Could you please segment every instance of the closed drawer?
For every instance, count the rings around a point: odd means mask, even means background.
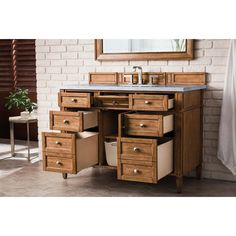
[[[65,108],[91,108],[92,98],[90,93],[75,93],[65,92],[61,92],[60,91],[58,100],[59,102],[59,106]]]
[[[97,111],[84,111],[74,112],[54,111],[50,111],[50,129],[55,130],[67,131],[76,132],[81,132],[85,130],[90,128],[95,127],[98,125]]]
[[[99,96],[95,96],[94,101],[95,106],[98,107],[105,108],[116,109],[120,109],[129,108],[129,98],[128,96],[124,96],[108,95],[101,95]]]
[[[83,169],[94,166],[98,163],[98,133],[94,132],[89,132],[85,131],[85,132],[74,133],[74,134],[61,133],[43,132],[42,135],[43,159],[44,166],[44,170],[49,171],[53,171],[65,173],[76,173]],[[53,148],[54,144],[54,140],[59,140],[65,144],[68,143],[68,147],[57,147]]]
[[[124,114],[125,119],[124,120],[125,124],[124,124],[127,135],[134,136],[152,136],[161,137],[166,133],[173,131],[174,127],[174,115],[162,115],[144,114],[137,113],[133,114]]]
[[[71,134],[55,133],[43,133],[43,148],[46,153],[51,153],[56,152],[60,154],[68,154],[75,155],[75,134]]]
[[[154,139],[149,139],[123,138],[119,138],[118,141],[118,179],[134,181],[143,182],[155,183],[162,178],[169,174],[173,171],[173,140],[169,139],[158,140]],[[134,147],[138,148],[138,151],[133,149]]]
[[[168,110],[173,108],[174,106],[174,100],[173,98],[169,98],[169,95],[143,95],[140,94],[136,95],[130,95],[131,97],[131,109],[134,110],[147,110],[152,111],[150,110],[157,111],[168,111]]]
[[[55,155],[51,154],[47,155],[45,153],[44,160],[44,170],[49,171],[64,173],[72,173],[70,174],[76,173],[75,166],[76,168],[74,161],[75,161],[72,157],[71,155],[71,158],[66,158],[58,157]]]
[[[151,163],[151,165],[146,165],[142,163],[134,163],[129,161],[123,160],[120,161],[120,166],[123,180],[135,181],[140,182],[155,183],[157,182],[157,178],[156,176],[157,172],[155,163]]]

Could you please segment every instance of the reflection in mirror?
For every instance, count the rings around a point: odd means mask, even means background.
[[[155,52],[185,52],[186,50],[186,39],[103,39],[103,53],[136,53]]]

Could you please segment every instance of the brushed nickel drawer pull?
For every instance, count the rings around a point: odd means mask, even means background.
[[[135,169],[133,170],[134,174],[138,174],[139,172],[139,170],[137,169]]]
[[[147,101],[143,102],[146,104],[150,104],[150,101],[145,100]]]
[[[72,102],[76,103],[77,101],[77,99],[73,98],[72,97],[71,102]]]
[[[140,126],[142,128],[146,127],[145,126],[145,125],[141,123]]]
[[[66,120],[63,120],[64,125],[65,124],[69,124],[69,121],[65,119]]]
[[[57,141],[54,143],[57,145],[61,145],[61,142]]]
[[[56,165],[62,166],[62,163],[60,161],[56,161]]]
[[[132,149],[136,152],[139,151],[139,148],[135,147]]]

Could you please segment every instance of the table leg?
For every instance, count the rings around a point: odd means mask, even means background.
[[[10,136],[11,150],[11,156],[14,157],[15,155],[15,150],[14,135],[14,123],[12,122],[10,122]]]
[[[28,153],[28,161],[30,161],[30,139],[29,126],[29,122],[27,122],[27,139]]]

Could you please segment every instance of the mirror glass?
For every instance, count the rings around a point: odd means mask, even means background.
[[[186,52],[187,47],[186,46],[186,39],[103,39],[103,43],[102,47],[103,49],[103,53],[140,53],[159,52]]]

